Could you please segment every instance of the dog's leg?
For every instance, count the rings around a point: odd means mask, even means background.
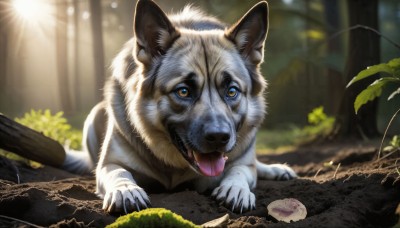
[[[255,187],[256,179],[255,168],[249,166],[241,165],[231,167],[225,174],[221,182],[219,187],[215,188],[213,192],[212,191],[212,196],[216,198],[216,200],[222,203],[233,211],[241,213],[250,210],[255,209],[255,195],[250,190]]]
[[[270,180],[289,180],[297,177],[296,173],[288,166],[284,164],[269,164],[271,165],[264,164],[258,161],[256,161],[256,163],[257,175],[259,179]]]
[[[109,212],[123,212],[126,214],[133,211],[139,211],[146,208],[150,207],[150,201],[148,196],[144,190],[136,184],[131,173],[120,166],[115,164],[109,164],[104,166],[97,172],[97,180],[98,194],[104,198],[103,205],[103,209]],[[106,192],[103,196],[102,192]]]
[[[96,192],[100,197],[104,198],[103,203],[103,209],[109,212],[123,212],[127,213],[147,208],[150,204],[149,198],[145,191],[140,187],[138,186],[131,173],[131,172],[123,167],[129,167],[133,170],[141,170],[141,161],[139,156],[131,150],[132,149],[115,127],[114,123],[109,119],[106,135],[103,144],[102,149],[96,171],[97,190]]]

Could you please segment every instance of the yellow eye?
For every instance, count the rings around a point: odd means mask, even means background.
[[[237,96],[239,92],[237,88],[235,87],[230,87],[227,91],[226,96],[227,94],[227,97],[231,98],[235,98]]]
[[[186,98],[189,97],[190,94],[188,88],[184,87],[177,89],[176,92],[177,95],[182,98]]]

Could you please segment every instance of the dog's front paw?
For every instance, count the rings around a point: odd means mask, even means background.
[[[250,190],[247,185],[246,187],[237,185],[222,185],[216,188],[215,188],[211,195],[219,202],[234,212],[240,213],[255,209],[255,200],[256,202],[255,196]]]
[[[257,175],[259,179],[272,180],[288,180],[296,178],[297,176],[293,169],[288,166],[284,164],[275,164],[267,165],[260,162],[257,162]]]
[[[132,185],[125,185],[116,187],[111,191],[106,192],[103,203],[103,209],[110,213],[117,212],[119,213],[124,212],[125,214],[129,213],[133,211],[139,211],[148,207],[151,206],[149,198],[145,191],[137,185],[130,184]]]

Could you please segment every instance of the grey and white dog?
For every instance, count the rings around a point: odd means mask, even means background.
[[[268,29],[268,4],[263,0],[247,12],[238,22],[230,27],[192,7],[187,7],[179,14],[167,16],[152,0],[139,0],[136,7],[134,23],[134,36],[125,46],[112,63],[113,74],[105,86],[104,101],[95,106],[87,118],[84,128],[84,148],[87,153],[68,152],[64,167],[69,170],[78,171],[86,171],[94,169],[96,163],[97,194],[104,199],[103,208],[109,212],[129,212],[150,207],[150,201],[146,191],[161,188],[167,190],[173,189],[183,185],[191,187],[199,192],[210,191],[213,197],[234,211],[240,213],[255,208],[255,195],[250,191],[256,186],[257,178],[281,180],[296,178],[295,172],[286,165],[278,164],[266,165],[257,161],[255,151],[255,134],[265,115],[265,104],[263,95],[266,83],[258,68],[263,60],[264,44]]]

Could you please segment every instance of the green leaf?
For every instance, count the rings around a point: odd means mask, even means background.
[[[356,114],[361,106],[365,104],[369,101],[371,101],[380,96],[382,92],[382,87],[386,85],[388,82],[397,81],[393,78],[382,78],[375,81],[365,89],[357,96],[355,101],[354,103],[354,107]]]
[[[388,100],[391,100],[395,95],[400,94],[400,87],[392,93],[390,95],[388,98]]]
[[[317,125],[327,119],[327,116],[324,112],[324,110],[323,106],[321,106],[314,108],[308,115],[308,121],[310,124]]]
[[[392,75],[394,72],[393,68],[390,67],[389,64],[383,63],[381,64],[375,65],[368,67],[364,70],[360,71],[348,84],[346,87],[347,88],[356,82],[363,79],[374,75],[380,72],[384,72]]]
[[[391,60],[386,64],[390,66],[388,67],[395,68],[400,68],[400,58],[396,58]]]

